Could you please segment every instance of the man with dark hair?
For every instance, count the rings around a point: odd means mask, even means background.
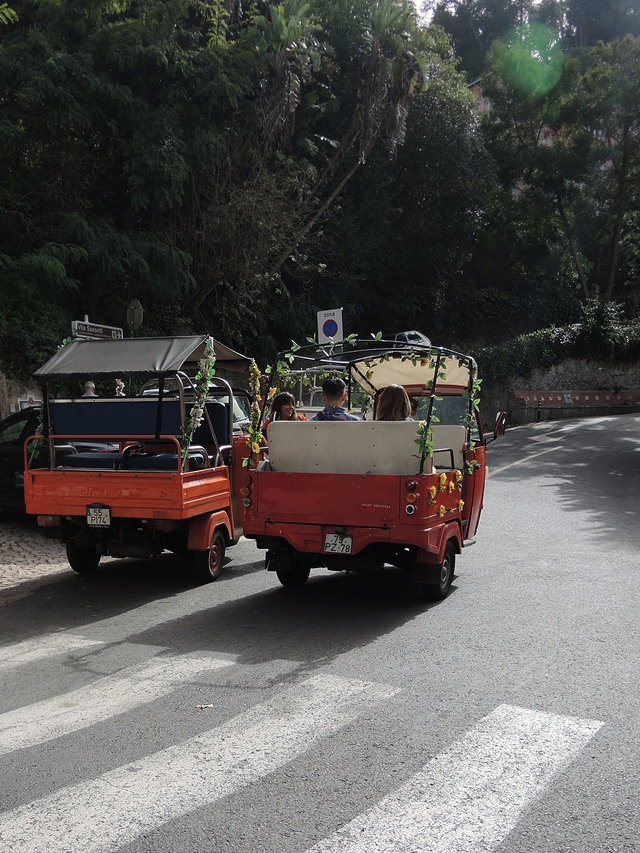
[[[313,421],[357,421],[361,420],[357,416],[349,414],[344,407],[344,403],[346,399],[346,386],[343,380],[339,378],[331,377],[322,382],[322,397],[325,404],[325,408],[311,419]]]

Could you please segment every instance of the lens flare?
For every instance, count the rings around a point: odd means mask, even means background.
[[[493,56],[493,64],[495,69],[504,80],[523,93],[538,97],[542,96],[549,92],[558,81],[562,71],[564,59],[561,48],[558,34],[546,25],[534,22],[516,27],[496,45]]]

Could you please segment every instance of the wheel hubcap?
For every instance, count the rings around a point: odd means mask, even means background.
[[[214,542],[211,546],[209,552],[209,568],[211,573],[215,573],[218,569],[221,557],[221,550],[218,543]]]

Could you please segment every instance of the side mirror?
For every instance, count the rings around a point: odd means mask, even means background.
[[[506,427],[507,413],[505,412],[498,412],[496,416],[493,435],[494,435],[494,439],[505,434]]]
[[[486,438],[485,444],[490,443],[505,434],[507,414],[506,412],[497,412],[493,431],[493,435]]]

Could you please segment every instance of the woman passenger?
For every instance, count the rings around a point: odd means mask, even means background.
[[[410,400],[406,391],[402,386],[392,384],[383,389],[379,397],[377,402],[375,419],[381,421],[401,421],[412,420],[411,415],[411,405]]]
[[[274,397],[271,406],[269,417],[265,420],[262,430],[265,436],[269,423],[276,420],[299,421],[307,421],[308,419],[303,415],[296,412],[295,405],[295,397],[289,392],[281,392]]]

